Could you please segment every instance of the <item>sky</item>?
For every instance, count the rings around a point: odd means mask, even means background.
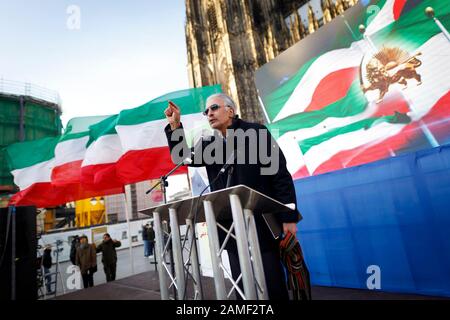
[[[139,106],[150,100],[169,92],[188,88],[187,58],[184,27],[185,23],[185,5],[183,0],[133,0],[129,1],[119,0],[0,0],[0,77],[9,80],[32,83],[58,92],[62,100],[62,119],[64,126],[72,117],[95,115],[108,115],[117,113],[121,110]]]

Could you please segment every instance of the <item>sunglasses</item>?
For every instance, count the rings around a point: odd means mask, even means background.
[[[220,107],[220,105],[216,104],[214,104],[204,110],[203,113],[203,115],[207,116],[209,112],[209,110],[214,111],[218,110]]]

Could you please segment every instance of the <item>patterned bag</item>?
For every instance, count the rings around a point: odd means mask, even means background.
[[[304,260],[302,251],[299,243],[295,236],[292,233],[288,232],[280,243],[280,249],[281,259],[287,271],[287,283],[288,289],[293,293],[293,300],[311,300],[311,294],[310,275]]]

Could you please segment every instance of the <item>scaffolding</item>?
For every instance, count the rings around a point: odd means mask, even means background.
[[[106,214],[105,202],[103,197],[95,197],[76,201],[75,206],[76,226],[80,228],[83,227],[87,227],[93,225],[103,224],[108,223],[108,218]]]

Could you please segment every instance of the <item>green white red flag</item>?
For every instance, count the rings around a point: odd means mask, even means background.
[[[38,207],[54,206],[67,202],[91,197],[121,193],[126,184],[158,178],[172,169],[174,165],[171,159],[164,130],[167,123],[164,113],[170,99],[180,107],[188,144],[192,144],[194,136],[208,126],[206,119],[202,114],[207,97],[212,94],[222,92],[219,85],[178,91],[162,96],[136,108],[125,110],[116,115],[75,118],[69,121],[65,133],[61,136],[13,144],[7,148],[7,159],[16,184],[21,190],[11,198],[11,205],[34,205]],[[187,167],[182,167],[174,174],[187,172]]]
[[[269,122],[268,126],[274,135],[278,135],[278,142],[286,156],[290,172],[297,178],[326,172],[366,163],[402,153],[446,143],[450,135],[450,112],[448,102],[450,87],[450,44],[434,21],[425,15],[425,8],[432,5],[437,16],[446,28],[450,28],[450,5],[441,1],[404,1],[386,0],[382,1],[370,1],[365,7],[362,1],[331,22],[303,40],[257,71],[256,80]],[[397,66],[385,72],[389,74],[386,78],[371,76],[367,70],[375,64],[377,69],[396,62]],[[380,83],[391,81],[385,95],[381,98]],[[385,47],[404,52],[397,55],[388,52]],[[366,26],[364,35],[358,31],[361,24]],[[363,86],[371,89],[363,90]]]

